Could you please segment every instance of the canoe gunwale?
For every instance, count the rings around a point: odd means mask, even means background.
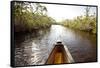
[[[69,63],[73,63],[74,61],[70,53],[66,47],[60,42],[61,43],[57,43],[52,50],[45,64],[57,64],[55,63],[54,62],[54,56],[56,52],[57,51],[58,51],[62,52],[63,56],[63,63],[59,63],[62,64]],[[57,48],[58,48],[58,49],[57,50]],[[69,52],[69,53],[68,54],[68,52]]]

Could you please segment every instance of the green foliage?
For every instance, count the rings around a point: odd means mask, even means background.
[[[70,20],[68,19],[61,22],[63,22],[62,26],[63,25],[67,27],[69,27],[75,29],[86,31],[88,31],[88,32],[96,34],[96,17],[95,13],[91,15],[89,14],[90,12],[91,7],[90,9],[90,7],[86,7],[85,10],[85,12],[86,10],[85,15],[81,16],[78,16],[74,19]]]
[[[69,27],[75,29],[86,31],[96,34],[96,17],[93,15],[92,15],[88,17],[88,19],[84,16],[79,16],[76,18],[72,20],[67,20],[63,21],[63,24],[61,24],[67,27]]]
[[[50,17],[48,17],[46,13],[47,13],[47,8],[46,7],[41,5],[42,4],[37,3],[33,3],[23,2],[15,2],[13,3],[12,12],[12,16],[13,20],[12,18],[14,25],[15,23],[15,32],[26,31],[31,31],[37,29],[46,28],[52,26],[50,25],[56,21],[52,18]]]

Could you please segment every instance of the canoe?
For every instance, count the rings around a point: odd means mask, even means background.
[[[68,55],[65,48],[64,45],[62,44],[62,42],[57,42],[57,44],[55,44],[55,46],[54,46],[53,50],[51,52],[46,62],[46,64],[64,64],[64,63],[70,63],[73,62],[72,56],[71,55],[69,56],[69,52],[68,52]],[[68,50],[67,51],[68,51]]]

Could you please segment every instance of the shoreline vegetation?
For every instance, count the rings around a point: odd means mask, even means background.
[[[72,19],[67,19],[63,20],[60,22],[56,22],[56,20],[51,17],[50,18],[47,14],[48,10],[47,7],[42,5],[43,4],[38,3],[22,2],[15,2],[13,3],[12,12],[12,23],[14,23],[14,27],[15,31],[14,32],[18,33],[25,32],[29,32],[29,33],[37,31],[41,29],[46,29],[50,28],[52,24],[57,24],[62,25],[69,28],[79,30],[88,32],[92,34],[96,34],[97,33],[96,30],[96,13],[95,13],[91,15],[89,14],[90,12],[91,7],[86,7],[85,12],[86,10],[85,15],[77,16],[76,18]]]
[[[55,20],[47,15],[47,8],[46,7],[41,5],[42,4],[37,3],[33,3],[23,2],[14,2],[13,4],[12,11],[13,9],[12,14],[12,18],[14,19],[12,19],[14,24],[15,30],[15,32],[31,32],[36,30],[50,28],[51,25],[53,25],[51,24],[55,22]]]
[[[87,17],[85,16],[78,16],[74,19],[71,20],[67,19],[61,22],[61,26],[62,25],[69,28],[78,30],[88,32],[94,34],[96,34],[96,19],[95,15],[92,15]]]
[[[85,31],[90,33],[95,34],[97,33],[96,28],[97,24],[96,23],[96,15],[95,11],[94,13],[90,15],[90,11],[91,7],[86,7],[85,10],[85,14],[80,16],[75,17],[77,18],[71,19],[67,19],[60,22],[61,24],[62,25],[66,27],[67,27],[78,30]]]

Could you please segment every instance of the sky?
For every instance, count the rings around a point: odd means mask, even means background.
[[[85,14],[85,8],[87,7],[83,6],[78,6],[64,5],[50,4],[41,4],[45,6],[46,6],[48,11],[47,14],[49,16],[53,18],[58,22],[59,22],[66,19],[72,19],[76,17],[76,16],[80,16]],[[96,7],[91,7],[90,12],[90,14],[94,14],[92,13],[96,12]]]

